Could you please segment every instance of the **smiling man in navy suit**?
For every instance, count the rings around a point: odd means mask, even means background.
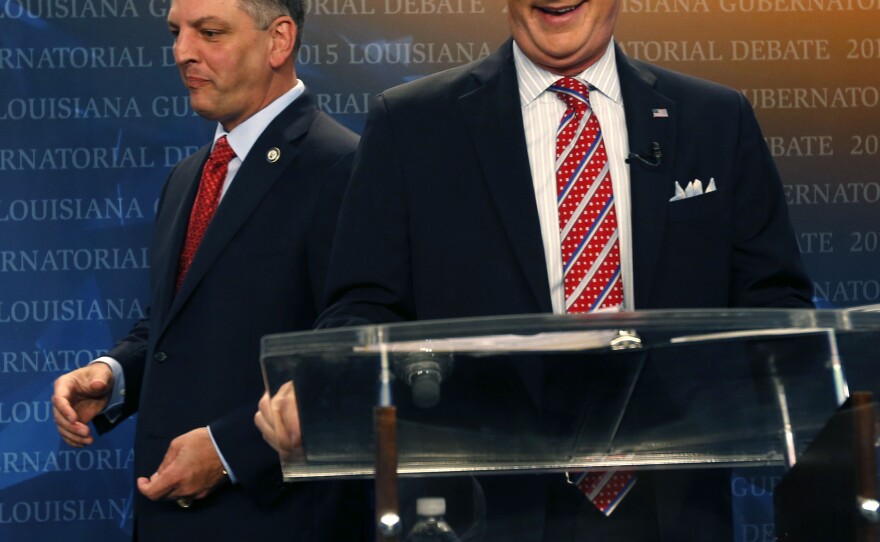
[[[167,22],[174,39],[174,57],[196,113],[218,123],[214,142],[176,165],[162,192],[151,255],[151,308],[149,318],[140,322],[103,359],[57,379],[53,401],[58,432],[74,447],[93,443],[89,422],[106,431],[137,411],[135,474],[138,496],[135,508],[136,538],[143,540],[258,540],[288,536],[303,541],[358,540],[361,533],[359,486],[346,483],[282,484],[277,453],[264,443],[252,422],[252,407],[264,389],[259,364],[259,340],[264,334],[309,328],[320,311],[327,263],[340,201],[348,181],[358,137],[320,112],[312,95],[297,78],[294,64],[305,12],[303,0],[173,0]]]
[[[610,166],[619,225],[624,309],[695,307],[802,307],[810,305],[811,292],[788,217],[781,182],[748,101],[733,90],[626,58],[611,40],[620,0],[508,0],[512,39],[483,61],[440,73],[384,92],[374,102],[364,131],[351,183],[344,202],[328,280],[331,307],[322,317],[322,325],[536,312],[565,312],[559,251],[553,140],[566,106],[547,88],[563,75],[572,75],[591,87],[590,98],[601,123]],[[678,188],[694,187],[698,180],[703,193],[677,198]]]
[[[621,0],[507,0],[511,38],[486,59],[382,92],[372,104],[343,206],[328,277],[328,306],[318,324],[324,327],[372,323],[507,314],[580,312],[582,291],[596,289],[587,310],[617,310],[714,307],[810,307],[811,290],[788,217],[782,185],[749,103],[736,91],[627,58],[611,39]],[[565,516],[575,524],[571,536],[556,534],[561,523],[548,519],[566,509],[580,510],[575,489],[562,487],[561,476],[547,479],[547,516],[516,514],[523,500],[536,502],[546,493],[521,476],[518,506],[506,512],[520,523],[497,540],[633,540],[676,539],[655,529],[654,503],[663,497],[652,492],[651,476],[642,477],[608,522],[590,520],[590,527],[578,528],[588,510]],[[569,286],[570,269],[578,267],[565,245],[572,231],[591,231],[573,243],[577,248],[592,243],[592,225],[573,224],[571,208],[615,214],[613,224],[601,223],[595,231],[604,232],[586,273]],[[598,207],[586,199],[570,200],[568,158],[579,146],[559,135],[569,131],[591,133],[583,169],[591,172],[584,193],[603,193]],[[569,122],[579,108],[566,100],[575,93],[586,103],[582,124]],[[714,531],[683,539],[713,540]]]

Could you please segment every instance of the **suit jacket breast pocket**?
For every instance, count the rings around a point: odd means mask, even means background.
[[[709,193],[674,201],[668,203],[667,217],[670,222],[677,221],[684,221],[702,218],[720,213],[725,210],[726,200],[722,191],[714,191]]]

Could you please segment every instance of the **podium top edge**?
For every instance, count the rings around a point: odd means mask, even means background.
[[[410,341],[441,340],[487,336],[532,336],[540,334],[622,330],[633,330],[686,336],[697,333],[739,336],[758,335],[783,337],[789,334],[855,332],[880,332],[880,312],[871,310],[843,309],[763,309],[721,309],[645,310],[566,315],[541,314],[505,315],[365,325],[265,335],[262,340],[261,349],[264,356],[279,352],[334,349],[346,346],[361,346],[366,351],[378,351],[386,344]]]

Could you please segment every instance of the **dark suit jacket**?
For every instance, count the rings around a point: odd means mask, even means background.
[[[186,511],[169,502],[152,503],[137,493],[136,524],[140,540],[244,540],[291,536],[310,541],[339,539],[332,531],[347,505],[356,509],[363,503],[346,495],[350,484],[293,484],[283,490],[277,454],[263,441],[253,422],[255,407],[264,388],[259,362],[260,339],[264,334],[311,328],[321,306],[326,269],[340,201],[348,180],[358,137],[320,112],[308,91],[283,111],[258,138],[217,210],[178,294],[174,292],[179,256],[202,168],[210,151],[206,146],[180,163],[171,172],[161,198],[151,255],[151,309],[149,319],[142,321],[109,353],[123,365],[126,384],[125,416],[137,412],[135,476],[150,476],[158,467],[172,438],[207,424],[240,484],[225,486]],[[280,159],[270,163],[266,153],[274,147],[280,149]],[[355,519],[343,527],[360,527]]]
[[[552,311],[541,233],[530,172],[511,41],[487,59],[394,88],[378,96],[371,108],[342,210],[328,277],[328,307],[319,320],[319,327],[412,320],[546,312]],[[664,157],[658,168],[635,162],[630,165],[635,303],[637,309],[726,307],[809,307],[812,288],[804,271],[788,217],[782,185],[750,106],[740,92],[628,59],[618,49],[617,62],[631,151],[645,153],[651,142],[659,142]],[[484,486],[490,521],[493,514],[518,520],[488,529],[492,540],[569,540],[588,533],[590,540],[655,540],[653,503],[627,520],[623,506],[615,513],[616,521],[584,527],[571,524],[583,521],[585,500],[556,474],[543,480],[526,476],[508,481],[503,476]],[[706,185],[713,177],[718,191],[672,203],[676,182],[683,186],[698,178]],[[645,493],[640,502],[654,503],[649,477],[641,477],[635,491]],[[625,535],[615,531],[614,524],[633,526]],[[653,109],[666,109],[668,117],[654,117]],[[688,522],[678,522],[679,529],[696,523],[693,514]],[[493,512],[492,492],[502,504]]]
[[[544,253],[529,165],[510,41],[488,59],[395,88],[378,96],[370,111],[343,208],[328,281],[330,309],[321,317],[322,325],[540,312],[551,311]],[[788,218],[781,183],[751,108],[742,95],[730,89],[631,60],[616,52],[631,151],[644,153],[651,142],[659,142],[664,157],[659,168],[635,162],[630,166],[635,296],[636,308],[803,306],[810,304],[811,291]],[[672,203],[676,181],[682,186],[698,178],[705,184],[713,177],[718,191]],[[654,118],[652,109],[667,109],[668,118]]]

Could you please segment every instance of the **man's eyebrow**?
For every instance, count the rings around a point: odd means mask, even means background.
[[[218,17],[214,16],[206,16],[194,20],[190,24],[195,27],[200,27],[209,24],[220,25],[218,26],[228,27],[229,25],[226,21]]]
[[[215,16],[205,16],[185,23],[186,25],[194,27],[201,27],[207,25],[215,25],[227,28],[230,26],[225,20]],[[169,28],[176,29],[182,25],[178,22],[169,20],[167,24]]]

